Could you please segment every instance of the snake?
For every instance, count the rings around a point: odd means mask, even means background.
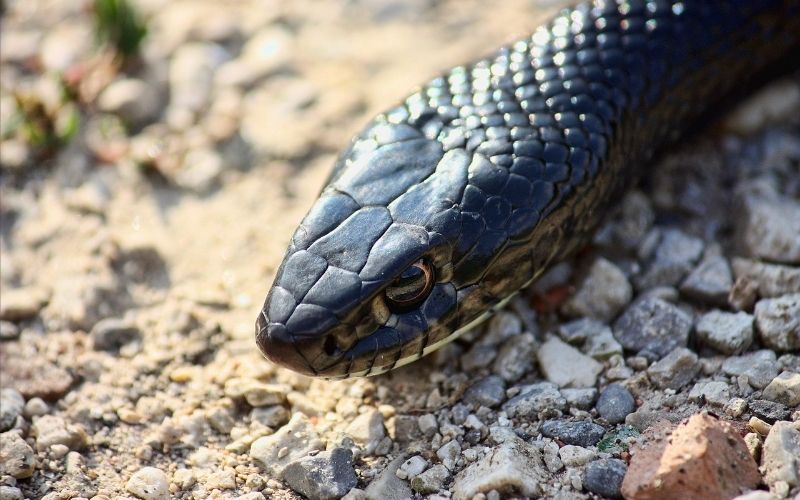
[[[370,121],[339,156],[319,196],[295,231],[256,322],[256,344],[269,361],[306,375],[331,379],[376,375],[410,363],[434,351],[481,323],[555,264],[566,259],[588,244],[604,215],[620,200],[623,193],[663,154],[694,138],[698,123],[720,117],[726,108],[772,76],[797,67],[800,60],[800,3],[795,0],[740,1],[593,0],[561,10],[529,36],[503,46],[489,56],[440,74]]]

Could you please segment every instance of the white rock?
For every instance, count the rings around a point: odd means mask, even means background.
[[[126,490],[130,493],[143,500],[165,500],[170,498],[168,479],[164,472],[154,467],[144,467],[133,474],[126,484]]]
[[[552,337],[540,346],[537,352],[537,358],[541,369],[547,379],[561,387],[591,387],[595,385],[598,376],[602,370],[602,365],[591,357],[585,355],[573,347],[565,343],[556,337]]]
[[[800,373],[784,371],[769,383],[763,392],[763,398],[783,404],[790,407],[794,407],[800,405]]]
[[[280,478],[286,466],[294,460],[305,456],[310,452],[324,449],[324,445],[305,415],[297,412],[284,427],[280,428],[274,435],[262,437],[253,442],[250,449],[250,456],[261,463],[273,477]]]
[[[566,445],[559,449],[559,456],[563,464],[568,467],[577,467],[590,462],[596,457],[596,454],[593,450],[573,445]]]

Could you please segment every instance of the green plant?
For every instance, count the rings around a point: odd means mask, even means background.
[[[127,0],[95,0],[93,9],[97,39],[100,43],[112,45],[124,60],[137,55],[142,41],[146,35],[147,29],[145,24],[133,7]]]

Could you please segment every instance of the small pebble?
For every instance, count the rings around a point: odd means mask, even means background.
[[[602,390],[595,406],[600,416],[610,423],[613,424],[624,422],[627,415],[635,411],[636,407],[634,399],[630,392],[623,386],[619,384],[611,384]]]
[[[603,459],[592,462],[587,465],[584,474],[584,485],[588,491],[604,497],[616,499],[621,497],[620,491],[624,477],[627,471],[627,466],[624,461],[613,458],[608,459]]]
[[[445,482],[450,475],[448,470],[443,464],[438,464],[433,466],[424,472],[414,477],[411,481],[411,486],[414,491],[421,494],[428,494],[437,492],[442,489]]]
[[[697,335],[701,341],[720,352],[727,355],[743,352],[751,345],[753,338],[753,317],[745,312],[731,313],[715,310],[702,315],[696,326]]]
[[[591,387],[595,385],[598,375],[602,372],[603,366],[595,360],[585,355],[570,345],[565,343],[556,337],[552,337],[541,345],[535,353],[540,367],[546,378],[560,387]]]
[[[630,306],[614,324],[614,336],[622,345],[626,349],[659,359],[678,347],[683,347],[687,345],[689,333],[692,327],[692,317],[672,304],[656,298],[649,298],[636,302]]]
[[[777,358],[774,351],[766,350],[761,350],[727,358],[722,365],[722,371],[727,374],[733,376],[745,375],[748,379],[750,385],[757,389],[764,389],[778,374],[778,367]]]
[[[0,433],[0,467],[0,476],[7,475],[17,479],[23,479],[33,476],[36,461],[33,449],[28,444],[17,432]]]
[[[795,407],[800,405],[800,373],[785,371],[772,380],[763,391],[763,397],[768,400],[785,405],[789,407]]]
[[[795,351],[800,350],[800,293],[794,293],[771,299],[762,299],[755,305],[755,325],[761,339],[766,346],[779,351]]]
[[[600,425],[589,421],[574,422],[558,420],[548,420],[543,423],[540,430],[543,436],[559,440],[564,443],[579,446],[586,447],[595,445],[602,438],[605,433],[605,429]]]
[[[748,407],[752,414],[761,419],[769,423],[773,423],[779,420],[787,420],[791,412],[786,406],[775,402],[762,399],[753,399],[748,402]]]
[[[668,388],[677,390],[690,383],[699,372],[701,368],[696,354],[687,348],[681,347],[675,349],[666,356],[652,365],[647,369],[647,373],[651,381],[659,388]]]
[[[288,464],[283,471],[282,478],[295,491],[312,500],[331,500],[341,498],[352,488],[356,486],[358,481],[352,463],[352,453],[349,449],[341,448],[335,448],[328,451],[321,452],[313,456],[306,456],[298,459]]]
[[[133,495],[143,500],[165,500],[170,498],[169,486],[167,477],[165,473],[159,469],[154,467],[144,467],[133,474],[128,481],[126,485],[126,490]]]
[[[626,276],[619,268],[609,261],[603,258],[597,258],[593,263],[582,281],[578,284],[576,292],[563,304],[562,311],[568,317],[587,317],[605,321],[612,319],[632,298],[633,290]]]
[[[468,388],[464,394],[464,401],[479,406],[484,406],[493,408],[501,404],[505,399],[505,383],[502,377],[491,375],[480,380]]]
[[[0,391],[0,432],[4,432],[14,427],[18,418],[22,413],[25,406],[25,400],[21,394],[15,389],[11,388],[2,388]]]

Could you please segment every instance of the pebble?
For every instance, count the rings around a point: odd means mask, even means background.
[[[255,460],[261,463],[270,474],[277,478],[281,477],[285,467],[294,460],[305,456],[312,452],[324,449],[324,445],[318,436],[313,426],[302,413],[295,413],[288,423],[272,435],[261,437],[254,441],[250,448],[250,456]]]
[[[279,405],[274,406],[258,407],[253,408],[250,414],[251,421],[257,422],[267,427],[276,429],[287,423],[291,416],[291,412],[283,406]]]
[[[427,460],[423,457],[419,455],[415,455],[404,461],[400,466],[397,473],[398,477],[402,479],[410,479],[422,473],[429,465]]]
[[[704,402],[711,405],[720,406],[725,406],[730,399],[730,388],[725,382],[719,381],[706,381],[695,384],[689,393],[689,399],[696,402],[702,403]]]
[[[777,358],[775,352],[770,350],[765,349],[727,358],[722,365],[722,371],[728,375],[735,376],[746,376],[750,385],[755,388],[762,389],[766,387],[778,374],[778,367]]]
[[[731,268],[726,258],[717,251],[711,252],[707,249],[703,258],[699,265],[693,269],[679,287],[681,293],[686,296],[695,300],[719,306],[726,306],[728,302],[728,297],[733,284]]]
[[[18,488],[14,486],[4,485],[0,485],[0,500],[23,500],[23,496],[22,491]]]
[[[562,305],[562,313],[569,317],[587,317],[605,321],[612,319],[632,299],[633,289],[625,274],[611,262],[603,258],[597,258],[592,264],[586,275],[577,286],[577,291]]]
[[[587,490],[600,496],[615,499],[621,498],[621,487],[627,470],[627,466],[625,462],[621,460],[613,458],[607,458],[594,461],[587,465],[584,472],[584,486]]]
[[[703,315],[699,320],[696,326],[696,331],[699,339],[707,345],[724,354],[736,354],[747,350],[753,341],[753,317],[745,312],[731,313],[714,310]]]
[[[788,418],[791,412],[786,406],[775,402],[762,399],[753,399],[748,402],[748,407],[753,415],[767,422],[771,423]]]
[[[88,442],[88,437],[82,426],[78,424],[69,424],[61,417],[49,415],[44,415],[34,420],[32,427],[33,434],[36,436],[36,447],[37,451],[45,450],[53,445],[63,445],[72,450],[78,450],[84,447]]]
[[[580,467],[590,462],[596,458],[596,452],[590,449],[573,445],[565,445],[559,449],[559,457],[565,467]]]
[[[236,488],[236,472],[231,468],[225,468],[225,469],[212,472],[204,476],[204,483],[207,489],[212,490],[216,489],[221,490],[230,490]]]
[[[460,360],[462,369],[465,371],[472,371],[488,367],[493,362],[497,355],[497,349],[492,345],[490,345],[475,343],[468,351],[461,356]]]
[[[755,293],[759,296],[765,298],[775,297],[795,292],[800,289],[800,268],[772,263],[768,263],[737,257],[732,260],[733,272],[737,279],[745,279],[755,286]]]
[[[650,366],[647,370],[648,377],[658,388],[668,388],[677,390],[690,383],[699,372],[701,367],[696,354],[683,346],[675,349],[666,356]]]
[[[144,467],[133,474],[128,481],[126,485],[126,490],[133,495],[143,500],[166,500],[170,498],[170,494],[168,480],[166,474],[158,468],[152,467]]]
[[[582,410],[587,410],[591,409],[598,396],[598,391],[594,388],[563,388],[560,392],[569,406]]]
[[[138,327],[126,320],[118,318],[105,318],[96,323],[92,328],[90,335],[92,339],[94,349],[103,351],[118,352],[124,346],[133,342],[137,342],[141,341],[142,335]]]
[[[364,452],[368,455],[373,454],[378,446],[386,435],[383,415],[375,409],[371,409],[355,417],[347,427],[345,431],[353,440],[364,448]]]
[[[411,481],[411,488],[419,494],[428,494],[435,493],[442,489],[446,480],[450,477],[450,473],[445,465],[437,464],[427,470],[416,476]]]
[[[591,387],[596,384],[597,376],[602,372],[603,366],[592,358],[585,355],[573,347],[565,343],[556,337],[552,337],[539,347],[536,354],[540,369],[546,378],[560,387]]]
[[[602,438],[606,432],[604,427],[590,421],[580,421],[548,420],[543,423],[540,429],[543,436],[558,440],[566,444],[584,447],[593,446],[597,444]]]
[[[429,438],[433,436],[438,430],[438,423],[434,414],[426,414],[422,415],[418,418],[418,425],[420,430],[425,437]]]
[[[505,342],[499,351],[497,356],[493,364],[493,373],[501,377],[508,382],[513,382],[519,379],[532,368],[536,343],[535,337],[530,333],[523,333],[510,338]]]
[[[457,463],[461,455],[461,447],[457,441],[453,440],[444,445],[437,450],[436,454],[439,458],[444,466],[450,471],[454,471]]]
[[[170,99],[169,106],[173,110],[184,110],[194,113],[207,109],[212,93],[214,76],[215,72],[230,56],[222,46],[213,43],[201,42],[183,44],[175,52],[170,60],[169,71],[169,93]],[[180,123],[178,129],[186,128],[188,124]]]
[[[20,435],[16,432],[8,432],[0,433],[0,476],[8,475],[17,479],[29,478],[33,475],[35,468],[35,458],[34,451]]]
[[[230,378],[225,384],[225,394],[234,399],[239,399],[243,398],[250,406],[258,407],[280,405],[286,401],[287,394],[292,388],[283,384],[271,384],[263,383],[253,379]]]
[[[747,427],[751,430],[758,434],[762,436],[768,435],[770,431],[772,426],[768,423],[753,415],[748,421]]]
[[[669,437],[664,436],[635,445],[632,451],[632,459],[622,484],[621,493],[626,498],[658,498],[665,492],[676,498],[731,498],[758,485],[761,479],[757,466],[738,432],[729,424],[703,413],[694,415],[685,423],[677,427]]]
[[[746,194],[737,206],[741,208],[737,221],[737,238],[746,254],[763,260],[788,264],[800,264],[800,202],[787,198],[773,198],[752,194]]]
[[[634,280],[638,288],[644,290],[660,286],[677,286],[703,254],[704,244],[700,238],[696,238],[676,229],[668,229],[663,232],[659,243],[655,251],[655,255],[644,273]]]
[[[539,450],[517,438],[512,438],[489,451],[484,457],[464,469],[456,475],[451,490],[453,494],[453,500],[469,500],[481,493],[487,494],[493,490],[500,491],[508,491],[513,490],[521,495],[531,497],[541,496],[543,489],[542,485],[547,483],[549,475],[542,461],[541,454]]]
[[[19,337],[20,333],[19,327],[15,324],[9,321],[4,320],[0,320],[0,341],[8,341],[13,340]]]
[[[479,406],[484,406],[489,408],[493,408],[501,404],[506,398],[504,379],[495,375],[491,375],[480,380],[471,386],[465,391],[463,399],[465,402]]]
[[[690,315],[673,305],[658,298],[648,298],[632,304],[614,324],[614,336],[622,345],[625,349],[657,358],[661,358],[678,347],[683,347],[687,345],[689,333],[692,328],[692,319]]]
[[[219,178],[222,174],[225,168],[226,163],[222,156],[214,149],[207,147],[201,147],[190,150],[183,159],[181,168],[176,172],[172,178],[176,185],[195,193],[202,194],[208,193],[217,186]]]
[[[633,397],[627,388],[619,384],[610,384],[602,390],[595,406],[600,416],[610,423],[613,424],[624,422],[627,415],[635,411],[636,405]]]
[[[566,409],[566,400],[560,393],[556,385],[549,382],[542,382],[523,387],[519,394],[506,402],[502,407],[509,417],[525,418],[536,417],[538,413],[551,409],[562,410]]]
[[[16,322],[32,318],[36,316],[44,305],[47,303],[48,295],[46,291],[32,287],[18,288],[5,289],[3,292],[3,300],[0,306],[0,320]]]
[[[794,407],[800,405],[800,373],[784,371],[772,380],[765,388],[763,392],[763,397],[768,400],[785,405],[789,407]]]
[[[328,451],[321,452],[313,456],[306,456],[293,461],[286,466],[283,472],[283,479],[291,489],[312,500],[331,500],[340,498],[357,485],[358,480],[353,467],[351,450],[343,448],[335,448]]]
[[[404,500],[413,496],[413,493],[407,482],[402,480],[397,476],[397,472],[402,464],[406,461],[405,455],[401,455],[389,463],[383,471],[378,476],[371,480],[365,491],[366,498],[370,500]]]
[[[800,424],[793,422],[781,421],[774,424],[763,444],[761,461],[764,472],[764,481],[773,487],[777,482],[782,481],[792,487],[800,485]]]
[[[800,350],[800,293],[794,293],[771,299],[763,299],[757,302],[755,308],[755,324],[761,340],[766,346],[779,351],[795,351]]]
[[[14,427],[18,418],[23,412],[25,405],[25,400],[21,394],[14,388],[2,388],[0,391],[0,432],[4,432]]]
[[[141,127],[157,119],[163,108],[162,96],[155,86],[143,80],[134,78],[121,78],[111,83],[101,92],[96,101],[98,108],[102,111],[117,114],[128,123],[136,127]]]

